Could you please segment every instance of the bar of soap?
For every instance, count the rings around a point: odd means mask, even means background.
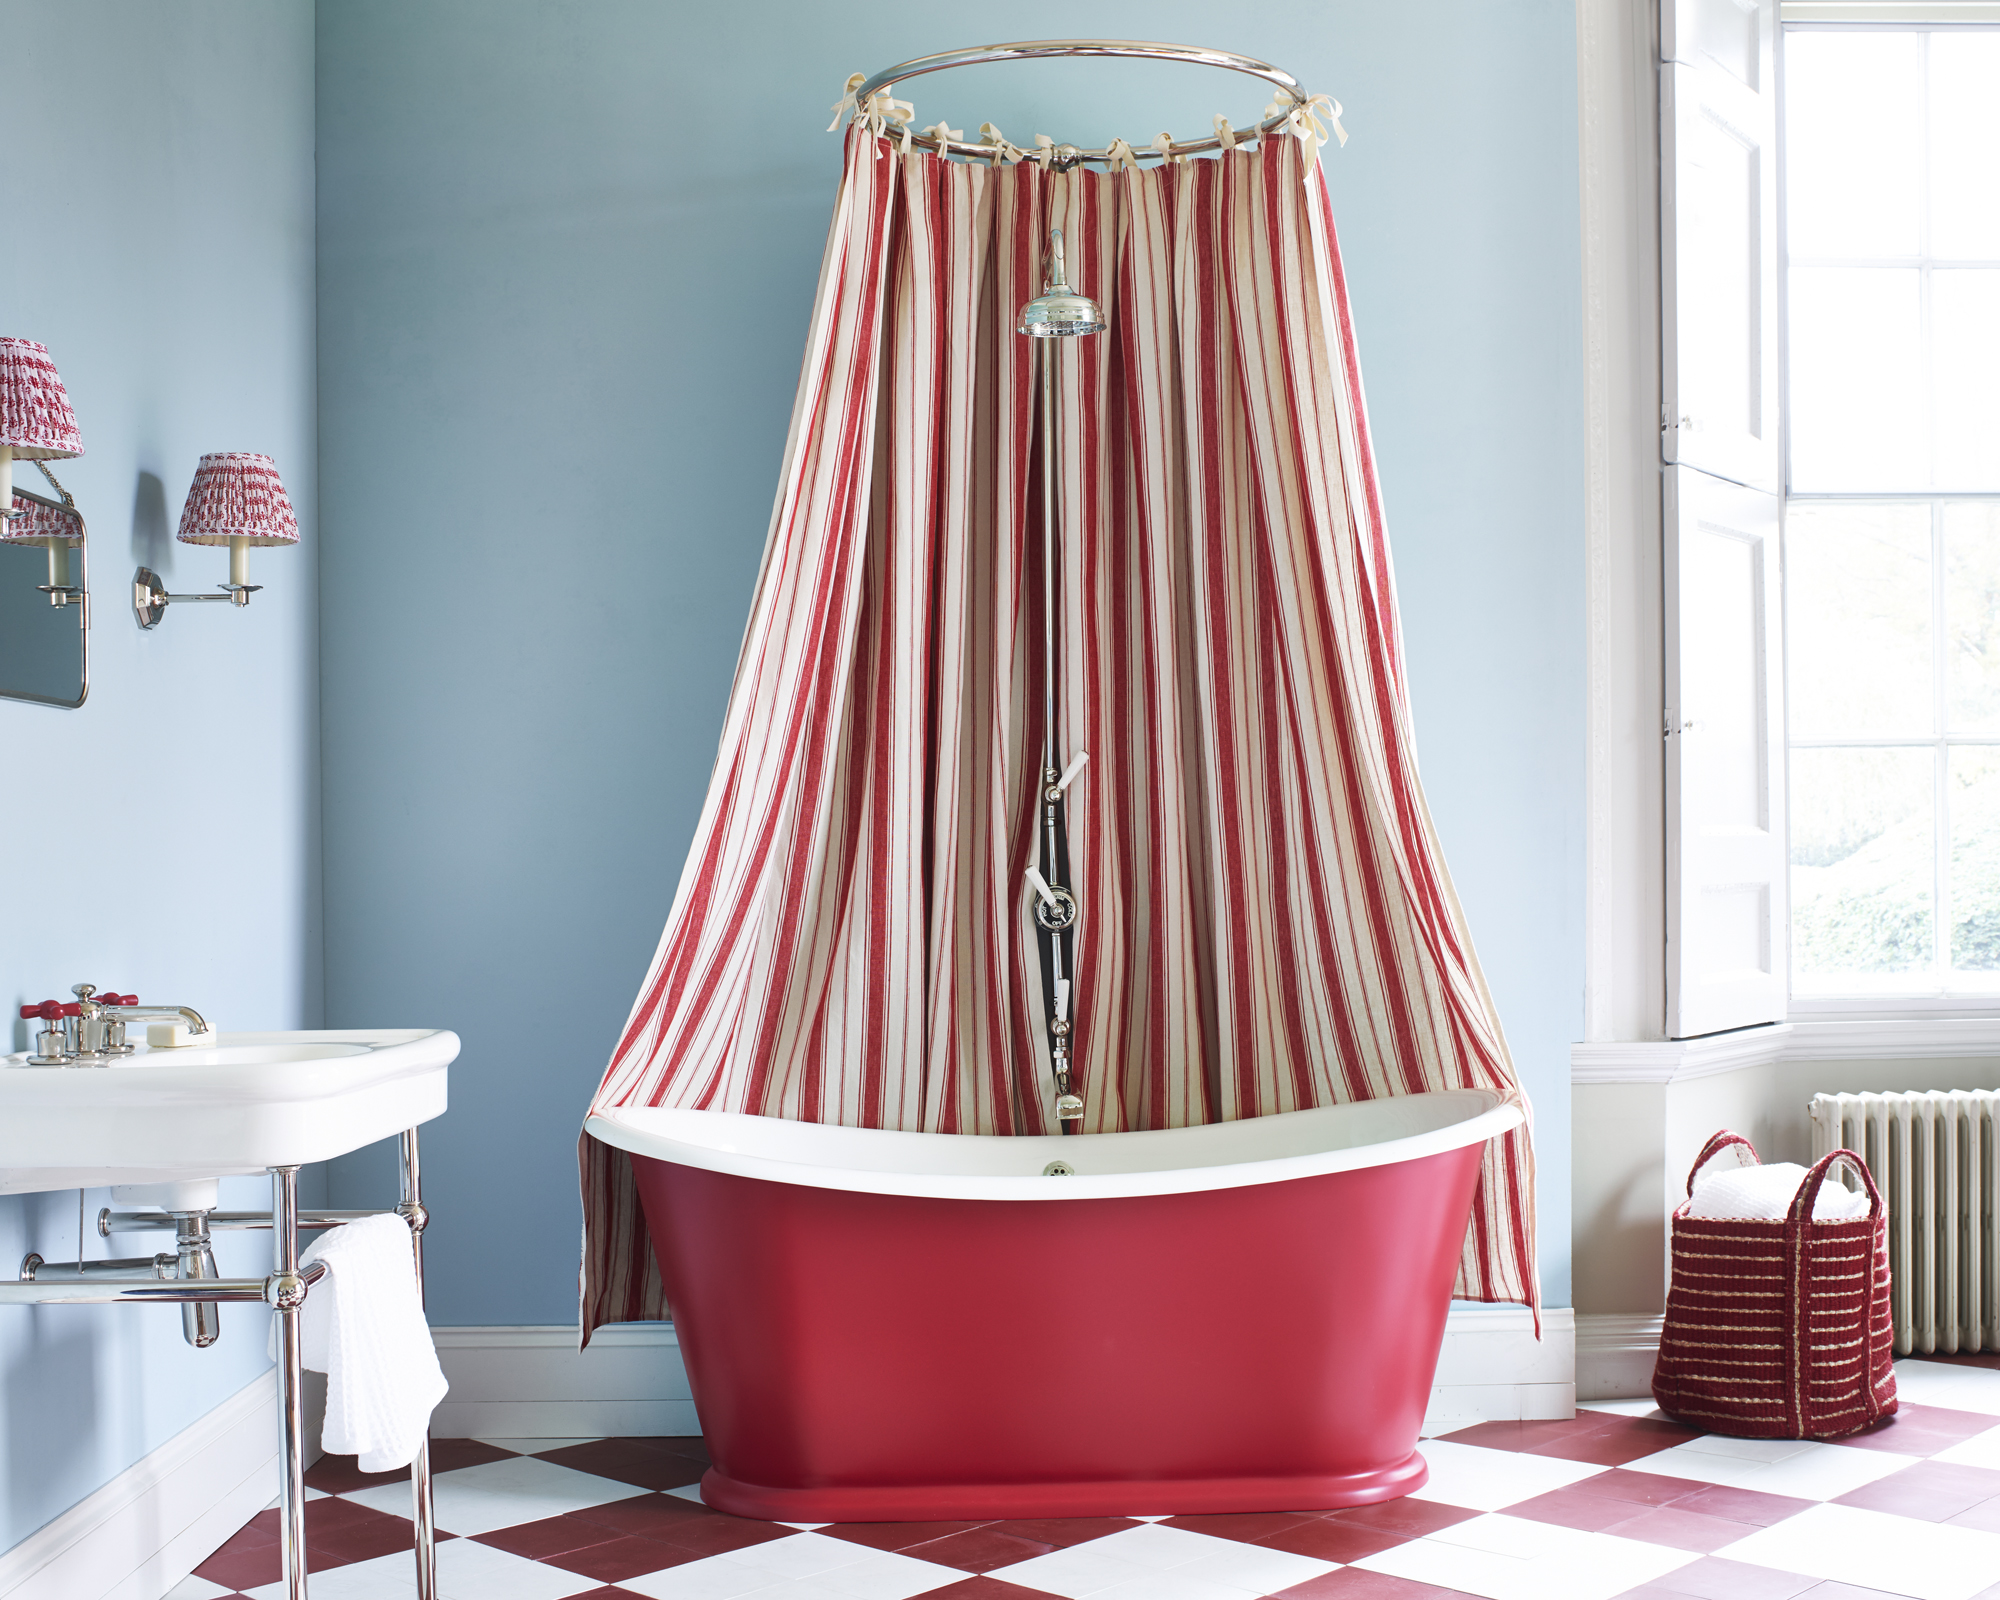
[[[147,1044],[153,1048],[173,1048],[193,1045],[205,1037],[194,1032],[191,1025],[183,1020],[149,1022],[147,1030]]]

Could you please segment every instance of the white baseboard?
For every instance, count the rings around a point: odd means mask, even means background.
[[[1575,1317],[1569,1308],[1545,1308],[1542,1313],[1542,1338],[1536,1340],[1533,1315],[1526,1307],[1454,1302],[1450,1313],[1425,1421],[1427,1429],[1482,1421],[1559,1419],[1573,1416],[1577,1394]]]
[[[577,1351],[575,1328],[560,1325],[438,1328],[432,1331],[451,1391],[433,1414],[434,1437],[569,1438],[615,1435],[694,1435],[701,1430],[671,1324],[627,1324],[601,1329],[587,1351]],[[1532,1315],[1525,1308],[1457,1302],[1451,1310],[1429,1407],[1428,1423],[1569,1417],[1577,1395],[1574,1320],[1568,1307],[1543,1312],[1543,1338],[1536,1342]]]
[[[1649,1397],[1664,1317],[1660,1314],[1588,1313],[1577,1315],[1575,1340],[1577,1396],[1582,1401]]]
[[[432,1416],[435,1437],[570,1438],[627,1435],[695,1435],[701,1431],[671,1324],[624,1324],[599,1329],[587,1350],[578,1351],[574,1326],[437,1327],[432,1334],[450,1389]]]
[[[8,1600],[158,1600],[248,1522],[278,1492],[276,1374],[267,1372],[66,1512],[0,1555],[0,1596]]]

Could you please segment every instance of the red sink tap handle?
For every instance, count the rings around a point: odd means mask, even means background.
[[[77,1017],[82,1015],[82,1007],[78,1002],[62,1003],[59,1013],[64,1017]]]
[[[119,1006],[134,1006],[139,1003],[137,995],[123,995],[111,994],[100,997],[103,1004]]]
[[[19,1013],[22,1019],[33,1019],[38,1018],[49,1021],[59,1020],[64,1014],[62,1004],[53,1000],[46,1000],[38,1004],[21,1006]]]

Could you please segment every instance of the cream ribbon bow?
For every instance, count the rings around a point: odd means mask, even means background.
[[[851,114],[867,121],[872,132],[879,134],[892,125],[903,134],[904,153],[907,153],[909,128],[914,118],[913,103],[893,98],[886,87],[872,95],[865,106],[857,103],[857,93],[867,76],[859,72],[849,75],[842,98],[832,106],[833,118],[826,132],[836,131],[844,117]]]
[[[1038,133],[1034,137],[1035,149],[1032,156],[1040,165],[1045,173],[1050,169],[1056,144],[1050,136]]]
[[[1315,153],[1324,146],[1330,136],[1337,137],[1339,145],[1344,146],[1348,136],[1339,119],[1343,109],[1340,103],[1325,94],[1314,95],[1302,100],[1283,88],[1278,88],[1271,103],[1266,106],[1264,114],[1267,119],[1287,112],[1291,130],[1302,139],[1311,141]],[[1320,120],[1322,111],[1326,121]]]
[[[950,129],[945,123],[940,122],[924,127],[920,131],[923,135],[936,138],[940,158],[948,157],[953,143],[963,143],[963,131]]]
[[[1217,138],[1224,149],[1235,149],[1237,145],[1236,137],[1233,129],[1225,116],[1217,113],[1212,120]]]
[[[1186,162],[1187,156],[1175,152],[1173,139],[1170,133],[1163,131],[1155,137],[1149,148],[1159,151],[1165,164],[1179,164]]]
[[[982,124],[979,130],[983,143],[992,148],[991,164],[996,167],[1004,160],[1009,164],[1016,164],[1025,158],[1026,152],[1010,142],[995,124],[988,122]]]
[[[1108,173],[1127,168],[1138,171],[1138,158],[1131,145],[1121,137],[1114,137],[1106,146],[1106,165]]]

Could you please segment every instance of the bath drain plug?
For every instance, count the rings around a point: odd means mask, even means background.
[[[1075,1175],[1075,1169],[1065,1162],[1060,1160],[1053,1160],[1043,1168],[1043,1176],[1054,1176]]]

